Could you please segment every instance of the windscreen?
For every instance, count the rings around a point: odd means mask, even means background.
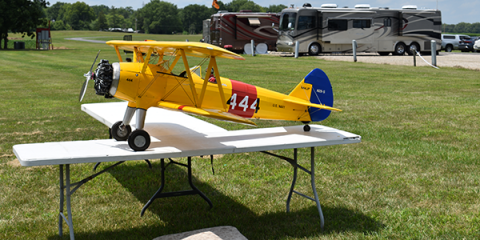
[[[296,15],[298,14],[291,12],[286,12],[282,14],[280,20],[280,25],[279,30],[285,31],[289,30],[293,30],[295,27]]]

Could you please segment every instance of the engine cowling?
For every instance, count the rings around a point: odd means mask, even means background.
[[[108,60],[104,59],[102,59],[98,65],[96,70],[92,77],[94,80],[94,87],[96,91],[96,94],[99,95],[105,96],[105,98],[113,98],[113,96],[110,92],[110,90],[114,81],[114,69],[113,64],[110,64]]]

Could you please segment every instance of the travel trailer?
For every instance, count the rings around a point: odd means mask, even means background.
[[[303,7],[295,8],[289,8],[282,10],[278,30],[277,50],[283,52],[295,52],[295,43],[299,43],[298,52],[313,55],[321,53],[352,52],[352,40],[356,40],[358,52],[377,52],[381,55],[387,55],[391,53],[395,55],[413,54],[415,50],[419,52],[430,52],[433,39],[436,43],[436,52],[441,50],[441,14],[440,10],[420,9],[413,5],[408,5],[400,9],[390,9],[386,7],[371,7],[367,4],[360,4],[352,8],[338,8],[336,4],[324,4],[319,8],[306,4]]]

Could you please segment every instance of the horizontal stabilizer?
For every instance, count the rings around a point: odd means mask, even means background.
[[[335,108],[323,105],[313,103],[306,101],[299,100],[293,99],[284,99],[285,102],[287,102],[302,105],[310,107],[314,107],[315,108],[328,110],[333,111],[342,111],[342,110]]]
[[[187,113],[203,116],[217,119],[226,121],[230,121],[249,125],[256,126],[256,124],[252,121],[231,113],[221,111],[217,110],[204,109],[195,107],[193,106],[187,106],[169,102],[165,102],[163,101],[158,103],[158,107],[176,110],[183,111]]]

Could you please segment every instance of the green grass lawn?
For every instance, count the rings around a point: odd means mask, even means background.
[[[290,214],[285,212],[285,203],[292,177],[290,164],[260,153],[251,153],[216,156],[214,176],[208,158],[193,158],[194,183],[212,200],[214,207],[209,210],[206,202],[198,196],[157,199],[141,218],[140,213],[143,206],[159,187],[160,160],[153,160],[153,170],[142,161],[128,162],[92,180],[75,192],[72,199],[73,220],[76,239],[152,239],[162,235],[224,225],[234,226],[249,239],[480,239],[480,79],[478,71],[455,68],[440,68],[401,66],[326,61],[308,57],[245,56],[246,61],[218,60],[221,75],[288,94],[312,68],[320,68],[328,74],[334,88],[335,106],[344,112],[335,112],[320,124],[362,135],[362,143],[317,148],[316,183],[325,218],[325,231],[320,231],[318,214],[314,202],[296,196],[292,198]],[[101,59],[117,60],[114,49],[104,44],[64,40],[73,37],[90,37],[99,40],[123,39],[123,33],[61,31],[52,33],[54,46],[64,49],[49,51],[0,51],[0,239],[68,239],[68,227],[64,223],[64,238],[58,237],[58,166],[21,167],[12,150],[13,145],[26,143],[98,139],[109,138],[106,127],[80,110],[78,95],[84,80],[83,74],[88,71],[99,49]],[[186,169],[172,166],[167,169],[167,191],[187,189]],[[136,40],[199,41],[200,35],[153,35],[135,34],[132,39]],[[74,182],[93,173],[93,164],[79,164],[71,166]],[[114,101],[95,95],[91,82],[83,103]],[[259,127],[297,125],[301,123],[278,121],[256,121]],[[297,182],[298,190],[309,193],[309,178],[301,173]],[[230,130],[250,127],[241,125],[205,119]],[[300,163],[308,166],[309,150],[299,150]],[[292,156],[294,150],[282,150],[275,153]]]

